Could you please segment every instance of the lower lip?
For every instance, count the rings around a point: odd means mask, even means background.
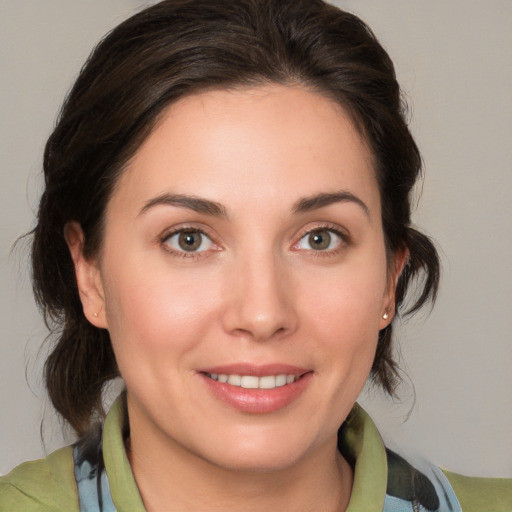
[[[275,412],[289,405],[299,398],[311,381],[313,373],[306,373],[298,380],[289,384],[271,389],[247,389],[216,381],[208,377],[204,374],[199,374],[203,379],[205,383],[217,398],[233,408],[242,412],[261,414]]]

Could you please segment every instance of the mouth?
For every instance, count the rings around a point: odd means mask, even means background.
[[[313,379],[313,371],[286,365],[268,365],[261,367],[256,367],[249,365],[242,364],[240,365],[231,365],[207,369],[198,372],[209,389],[217,399],[232,408],[241,412],[250,413],[267,413],[274,412],[288,406],[297,401],[310,385]]]

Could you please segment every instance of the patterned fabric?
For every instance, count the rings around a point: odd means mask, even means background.
[[[427,462],[415,462],[414,467],[393,451],[386,449],[388,469],[387,487],[384,508],[384,512],[418,512],[422,511],[435,512],[462,512],[462,509],[448,480],[441,469]]]
[[[77,442],[73,447],[74,471],[78,492],[80,508],[80,512],[117,512],[112,499],[107,475],[105,469],[103,458],[102,439],[102,429],[99,427]]]
[[[412,465],[396,453],[390,450],[386,450],[388,470],[387,488],[383,512],[463,512],[450,484],[443,472],[437,467],[425,462],[419,462]],[[103,460],[102,439],[102,429],[100,426],[73,446],[74,470],[78,491],[81,512],[117,512],[113,502]]]

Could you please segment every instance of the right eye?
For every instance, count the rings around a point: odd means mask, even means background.
[[[296,248],[301,249],[310,250],[318,252],[327,252],[339,249],[343,244],[344,240],[342,235],[339,231],[326,227],[324,228],[318,228],[310,231],[304,234],[296,246]]]
[[[195,253],[207,251],[213,246],[213,242],[206,234],[199,230],[187,228],[189,229],[183,229],[173,232],[164,239],[163,243],[170,247],[173,251],[184,253]]]

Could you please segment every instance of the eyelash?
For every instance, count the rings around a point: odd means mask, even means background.
[[[343,247],[351,243],[350,237],[344,232],[336,226],[328,224],[325,225],[316,226],[301,233],[299,239],[292,247],[293,250],[299,251],[304,250],[314,257],[326,257],[337,254]],[[199,228],[191,226],[183,226],[162,234],[159,241],[164,250],[170,253],[174,256],[182,258],[199,258],[207,256],[210,251],[210,248],[200,251],[194,251],[178,250],[171,247],[168,243],[174,236],[186,233],[192,233],[199,234],[207,239],[213,246],[217,246],[218,251],[219,247],[213,239],[203,230]],[[337,247],[325,250],[305,249],[298,248],[298,246],[304,238],[320,232],[327,232],[332,233],[341,240]]]

